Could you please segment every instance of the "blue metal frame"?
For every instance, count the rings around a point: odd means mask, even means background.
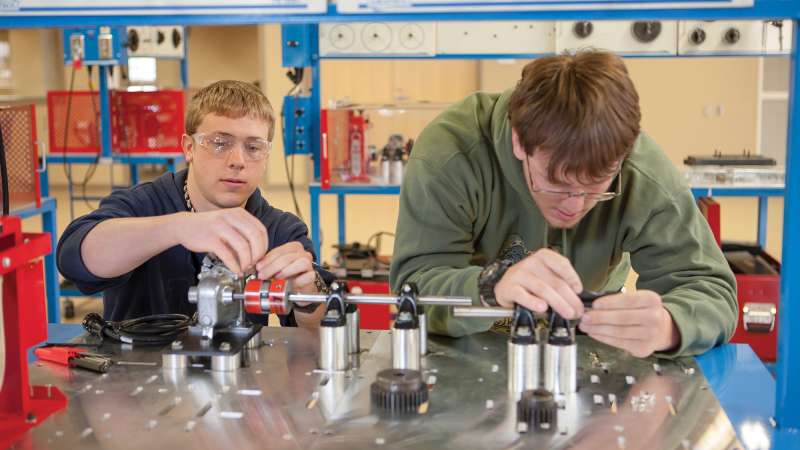
[[[346,196],[351,195],[399,195],[401,186],[395,185],[382,186],[376,185],[335,185],[328,189],[322,189],[319,183],[311,183],[309,186],[310,202],[311,230],[311,237],[317,261],[321,261],[320,205],[320,197],[323,195],[337,195],[338,237],[338,244],[346,244]]]
[[[800,160],[800,104],[797,97],[800,87],[799,71],[800,67],[800,33],[794,33],[789,90],[789,109],[786,166],[786,186],[784,210],[781,292],[779,319],[781,324],[778,337],[776,404],[775,416],[781,429],[800,429],[800,408],[797,403],[800,399],[800,385],[797,378],[800,368],[800,304],[795,297],[800,296],[800,263],[797,259],[800,254],[797,249],[800,244]],[[800,20],[794,19],[795,30],[800,24]]]
[[[766,247],[768,211],[768,197],[784,197],[784,188],[758,188],[736,187],[694,187],[690,189],[695,198],[706,197],[758,197],[757,238],[758,245],[762,248]]]
[[[668,9],[604,10],[525,11],[459,13],[455,15],[450,13],[390,13],[342,14],[337,11],[335,4],[329,4],[326,14],[235,14],[197,15],[182,14],[174,15],[106,15],[25,17],[0,14],[0,28],[64,27],[68,26],[117,25],[214,25],[259,24],[271,23],[288,24],[313,24],[323,22],[382,21],[458,21],[481,20],[601,20],[669,19],[716,20],[762,20],[800,17],[800,3],[788,0],[755,0],[753,7],[740,8]]]

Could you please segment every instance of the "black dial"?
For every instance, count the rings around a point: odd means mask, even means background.
[[[586,21],[575,22],[573,28],[573,32],[575,36],[582,39],[586,38],[592,34],[593,30],[593,26],[592,22]]]
[[[632,32],[636,40],[643,43],[649,43],[655,40],[661,34],[661,23],[658,21],[636,21],[632,27]]]
[[[690,33],[689,39],[692,44],[699,45],[703,43],[706,39],[706,32],[701,28],[696,28]]]
[[[740,40],[741,34],[739,30],[735,28],[730,28],[725,32],[724,37],[724,41],[729,44],[735,44]]]

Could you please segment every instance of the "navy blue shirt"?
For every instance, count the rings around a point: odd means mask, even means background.
[[[116,191],[101,201],[98,209],[73,221],[60,238],[57,250],[57,265],[63,276],[76,284],[79,290],[87,295],[103,291],[104,319],[117,321],[154,314],[179,313],[191,316],[196,310],[196,306],[188,302],[187,295],[189,287],[197,284],[197,279],[205,253],[192,253],[182,246],[175,246],[153,257],[132,271],[115,278],[101,278],[92,274],[83,263],[80,249],[85,236],[98,224],[107,219],[117,218],[158,216],[188,211],[184,196],[183,188],[187,175],[187,169],[176,173],[167,173],[153,181],[140,184],[131,188]],[[270,206],[257,189],[246,202],[245,209],[261,221],[268,231],[269,250],[292,241],[300,242],[307,251],[314,253],[306,225],[294,215]],[[296,326],[293,313],[280,317],[281,325]],[[250,317],[260,323],[266,323],[266,315]]]

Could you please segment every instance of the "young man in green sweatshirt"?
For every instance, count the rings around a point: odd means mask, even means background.
[[[415,144],[402,187],[391,280],[395,288],[406,282],[416,282],[423,294],[470,295],[475,305],[510,307],[517,303],[539,313],[551,308],[566,318],[580,319],[579,329],[598,340],[644,358],[653,353],[668,357],[701,353],[729,339],[737,323],[735,279],[681,175],[651,138],[641,131],[639,98],[622,60],[609,52],[582,51],[575,54],[540,58],[527,65],[516,88],[500,94],[475,93],[447,110],[426,127]],[[488,330],[493,320],[455,318],[450,307],[429,308],[429,332],[457,336]],[[624,285],[631,264],[638,274],[637,289],[596,300],[591,311],[585,312],[577,294],[583,290],[617,291]]]

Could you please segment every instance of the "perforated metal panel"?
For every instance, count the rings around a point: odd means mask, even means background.
[[[0,128],[5,149],[8,170],[9,196],[10,210],[31,205],[41,206],[39,179],[36,171],[38,154],[36,143],[35,111],[33,105],[0,106]],[[0,184],[0,194],[2,188]]]
[[[66,91],[52,91],[47,93],[49,139],[50,153],[90,153],[99,154],[101,150],[99,131],[99,96],[98,92],[80,91],[74,91],[70,94]]]

